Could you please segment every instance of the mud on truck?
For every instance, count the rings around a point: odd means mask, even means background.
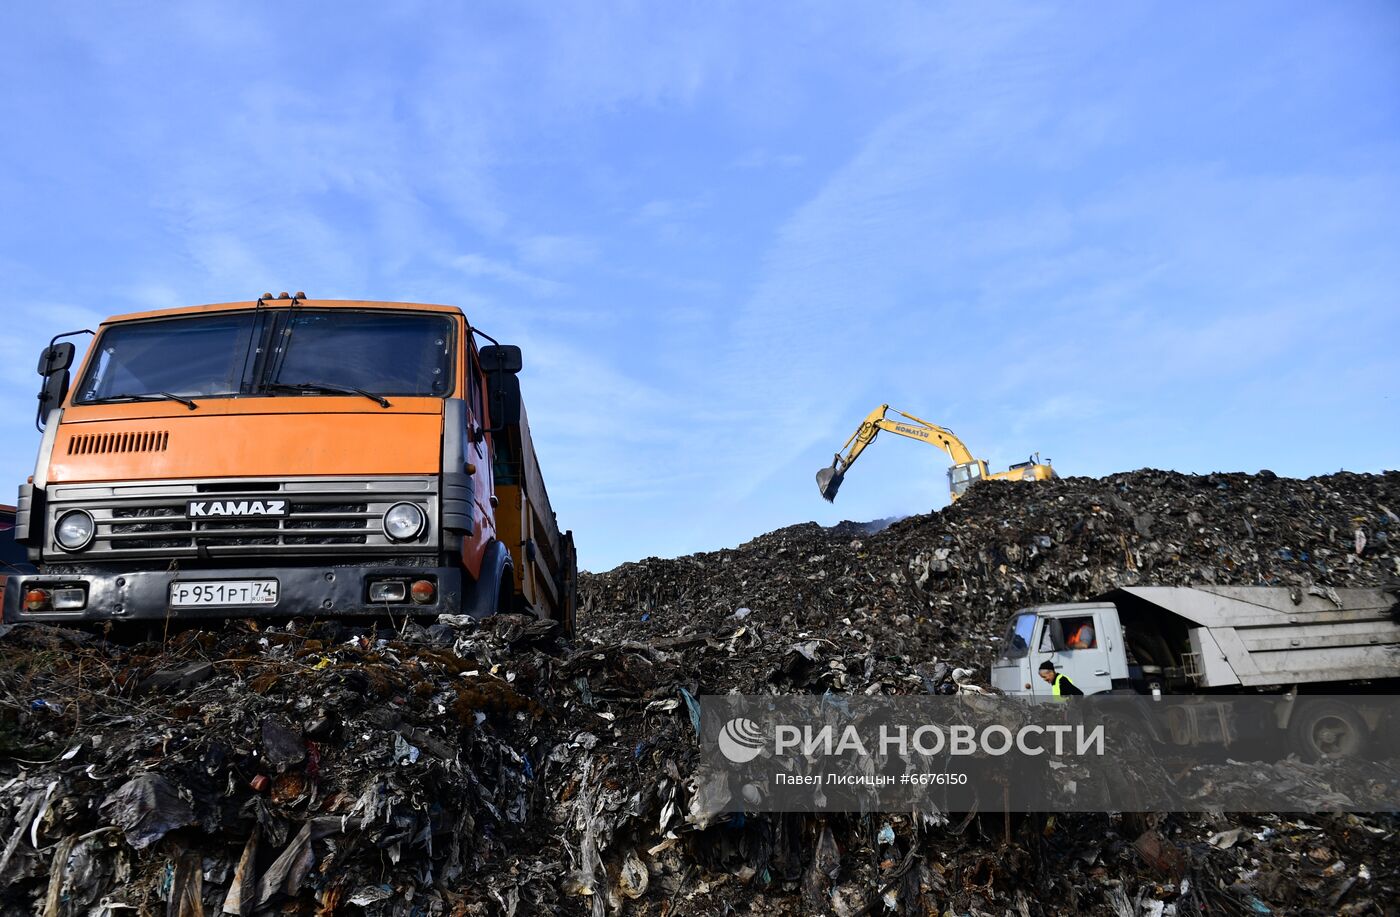
[[[457,307],[368,301],[320,301],[283,293],[278,297],[118,316],[101,323],[84,360],[74,370],[75,345],[61,334],[41,353],[38,425],[43,433],[33,478],[19,491],[14,534],[40,572],[11,576],[5,588],[4,621],[94,622],[261,616],[415,616],[526,611],[574,628],[576,565],[572,533],[559,530],[540,471],[519,389],[522,353],[473,329]]]

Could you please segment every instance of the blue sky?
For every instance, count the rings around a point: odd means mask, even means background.
[[[883,436],[851,472],[834,506],[819,499],[812,477],[872,407],[886,402],[952,428],[998,469],[1039,449],[1062,473],[1098,475],[1151,465],[1195,472],[1268,468],[1287,475],[1394,468],[1400,447],[1400,7],[1391,2],[1182,4],[725,4],[557,2],[534,4],[7,4],[0,16],[0,301],[3,305],[0,481],[31,472],[36,353],[49,337],[115,313],[302,289],[315,296],[461,304],[478,327],[525,348],[524,391],[553,502],[588,568],[736,544],[782,524],[920,513],[947,504],[944,455],[915,442]]]

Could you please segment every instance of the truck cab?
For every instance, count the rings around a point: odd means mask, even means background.
[[[1008,694],[1048,700],[1052,695],[1051,685],[1038,676],[1039,666],[1047,660],[1087,695],[1102,693],[1128,685],[1129,669],[1117,607],[1110,603],[1077,603],[1031,607],[1017,611],[1008,623],[999,655],[991,667],[992,685]]]
[[[11,579],[5,595],[5,620],[94,621],[245,616],[486,614],[518,608],[572,624],[575,563],[571,535],[558,530],[539,471],[519,394],[520,350],[506,345],[476,346],[477,332],[454,305],[327,300],[268,294],[255,300],[117,316],[104,322],[74,373],[74,344],[52,342],[40,357],[40,444],[34,477],[20,488],[15,534],[40,572]]]

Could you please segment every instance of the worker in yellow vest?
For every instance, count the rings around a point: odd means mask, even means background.
[[[1083,696],[1084,692],[1072,683],[1068,676],[1057,672],[1053,663],[1047,660],[1039,666],[1039,675],[1043,680],[1052,685],[1052,695],[1058,698],[1070,696]]]

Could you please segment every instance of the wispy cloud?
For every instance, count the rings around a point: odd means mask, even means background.
[[[521,287],[536,295],[549,296],[558,293],[563,287],[557,282],[525,272],[505,262],[495,260],[479,254],[472,253],[459,255],[450,259],[449,263],[453,268],[473,277],[498,280]]]
[[[536,234],[527,236],[516,241],[516,248],[522,260],[529,264],[550,267],[572,267],[594,263],[599,256],[599,245],[597,240],[577,235],[547,234]]]

